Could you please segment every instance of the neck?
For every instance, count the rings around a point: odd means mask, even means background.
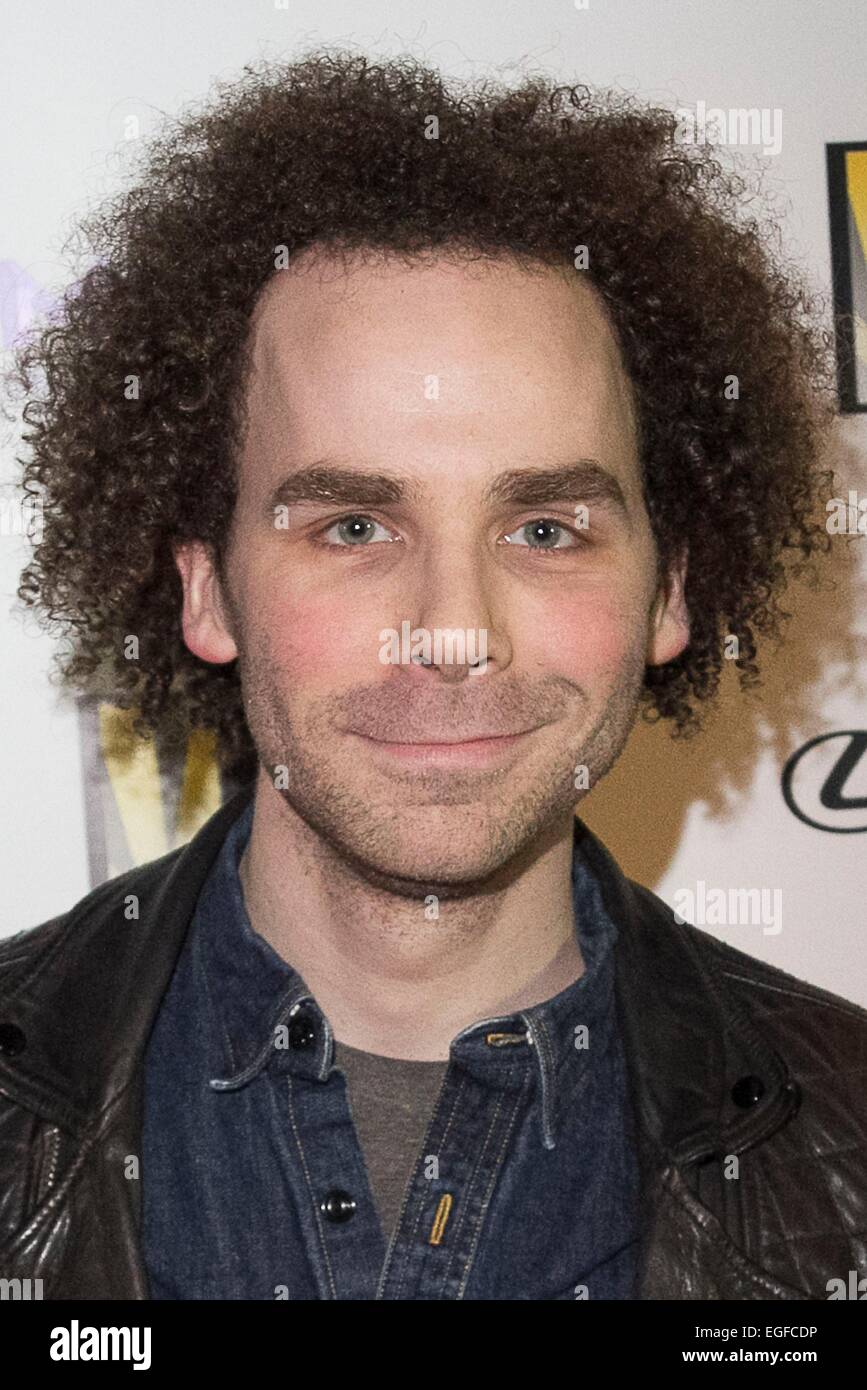
[[[585,969],[575,931],[571,879],[574,823],[572,817],[522,858],[520,872],[500,875],[501,883],[464,897],[441,899],[438,918],[430,921],[424,900],[374,885],[300,817],[263,775],[257,787],[251,835],[240,864],[241,886],[252,927],[302,976],[339,1041],[371,1053],[411,1060],[446,1060],[453,1037],[479,1020],[510,1014],[553,997],[582,975]]]

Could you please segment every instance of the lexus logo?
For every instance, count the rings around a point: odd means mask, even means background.
[[[782,791],[787,806],[801,821],[815,828],[835,833],[855,833],[867,830],[867,730],[848,730],[823,734],[809,741],[789,758],[782,772]],[[861,786],[865,795],[846,795],[846,786],[861,763]]]

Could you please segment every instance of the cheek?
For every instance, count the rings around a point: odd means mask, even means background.
[[[642,642],[638,602],[628,603],[623,596],[597,591],[558,597],[549,596],[543,611],[527,623],[519,639],[520,649],[531,665],[554,671],[583,686],[608,682],[633,663],[636,646]]]
[[[380,673],[378,633],[383,625],[368,607],[358,611],[342,597],[307,594],[288,595],[272,587],[270,592],[261,592],[251,604],[252,617],[247,625],[252,644],[281,682],[297,691],[333,690],[354,680]]]

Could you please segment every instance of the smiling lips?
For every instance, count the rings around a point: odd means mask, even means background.
[[[372,746],[385,752],[387,756],[405,761],[437,765],[472,764],[483,764],[492,762],[516,746],[535,730],[527,730],[512,734],[484,734],[461,740],[440,740],[428,742],[389,742],[356,734]]]

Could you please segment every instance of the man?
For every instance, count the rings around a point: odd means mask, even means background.
[[[254,76],[212,112],[156,143],[145,183],[93,230],[113,241],[70,305],[66,329],[21,356],[25,385],[37,365],[53,367],[28,474],[49,490],[46,530],[21,592],[77,627],[69,682],[99,679],[136,700],[147,728],[214,728],[224,764],[248,783],[185,848],[102,886],[65,914],[2,944],[0,1066],[4,1139],[2,1274],[44,1278],[47,1297],[205,1299],[818,1299],[864,1263],[867,1012],[678,923],[661,899],[626,878],[574,809],[619,757],[643,701],[684,731],[717,684],[724,634],[738,637],[747,678],[786,550],[821,547],[819,449],[828,420],[827,365],[803,295],[723,207],[732,187],[704,152],[677,146],[672,115],[530,82],[516,93],[479,91],[469,105],[427,70],[332,54]]]

